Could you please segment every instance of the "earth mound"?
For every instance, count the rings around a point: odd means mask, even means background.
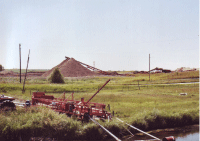
[[[77,61],[73,58],[67,58],[58,65],[54,67],[50,70],[46,72],[41,76],[44,77],[48,77],[53,71],[56,67],[58,67],[61,73],[64,77],[77,77],[88,76],[92,76],[97,75],[96,73],[88,69],[82,65]]]

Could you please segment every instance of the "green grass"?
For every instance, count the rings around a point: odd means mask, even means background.
[[[23,82],[21,85],[18,78],[8,78],[0,77],[0,94],[11,96],[19,99],[30,100],[32,91],[43,91],[58,98],[65,90],[67,96],[74,92],[74,98],[79,101],[81,97],[84,97],[86,102],[108,79],[112,80],[90,101],[95,102],[103,103],[107,105],[110,104],[110,113],[114,111],[115,116],[145,131],[161,128],[177,127],[185,125],[195,124],[199,124],[199,84],[167,84],[170,83],[177,83],[198,82],[200,79],[193,79],[199,77],[199,71],[195,72],[171,73],[167,74],[152,74],[150,82],[148,74],[138,74],[133,77],[118,77],[114,76],[110,77],[98,77],[76,78],[65,78],[65,84],[52,84],[43,78],[28,78],[25,87],[26,91],[22,94]],[[49,136],[53,138],[68,139],[68,140],[75,139],[95,140],[99,139],[101,140],[108,137],[103,130],[99,129],[100,128],[92,123],[82,125],[81,123],[68,118],[64,115],[59,115],[51,110],[48,110],[43,108],[33,109],[32,108],[27,112],[23,111],[26,109],[19,109],[15,112],[6,114],[4,113],[0,114],[1,118],[0,131],[0,136],[10,140],[16,137],[22,136],[24,139],[23,131],[30,131],[28,137],[35,136]],[[119,137],[121,137],[121,133],[128,134],[121,124],[114,117],[111,123],[101,122],[102,125]],[[180,96],[179,93],[187,93],[187,96]],[[134,134],[135,130],[130,129]],[[168,85],[159,85],[163,83]],[[138,80],[140,85],[138,88]]]

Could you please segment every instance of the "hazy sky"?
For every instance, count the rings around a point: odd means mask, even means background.
[[[151,69],[158,67],[175,70],[180,67],[199,67],[199,0],[27,0],[0,0],[0,62],[6,69],[19,68],[19,43],[21,43],[22,51],[22,68],[26,68],[29,48],[30,50],[30,56],[29,69],[50,69],[63,61],[65,56],[72,57],[77,60],[92,66],[95,60],[95,67],[104,70],[149,70],[149,53],[151,56]]]

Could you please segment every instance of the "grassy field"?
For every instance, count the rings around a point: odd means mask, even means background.
[[[18,78],[0,77],[0,94],[11,96],[24,100],[31,99],[31,93],[34,91],[43,91],[58,98],[65,90],[67,96],[68,95],[75,91],[74,98],[79,101],[82,96],[87,100],[109,79],[112,80],[91,100],[94,102],[105,103],[106,105],[110,104],[110,112],[114,112],[116,117],[118,117],[127,122],[145,131],[156,129],[174,127],[199,123],[199,83],[187,84],[171,84],[174,83],[180,83],[199,82],[199,71],[192,72],[173,73],[161,74],[151,74],[151,81],[149,81],[149,74],[137,74],[133,77],[115,77],[117,76],[109,77],[105,76],[81,78],[65,78],[65,84],[50,84],[46,79],[38,78],[28,78],[27,82],[25,86],[26,90],[24,94],[22,94],[23,82],[21,85]],[[104,135],[105,133],[95,125],[92,123],[82,125],[80,122],[70,119],[64,115],[60,115],[50,110],[43,108],[33,109],[28,109],[28,113],[24,108],[11,113],[4,113],[0,114],[1,118],[0,130],[2,137],[11,139],[16,137],[14,136],[25,138],[23,134],[24,130],[30,130],[30,135],[26,135],[30,138],[32,136],[48,136],[58,138],[58,133],[62,136],[60,139],[64,138],[67,139],[103,139],[109,137]],[[121,133],[128,134],[125,128],[114,118],[111,122],[102,122],[102,124],[114,134],[120,137]],[[179,93],[187,93],[187,96],[180,96]],[[39,131],[43,129],[43,132],[36,132],[36,128]],[[92,132],[97,136],[90,136]],[[6,136],[12,132],[12,136]],[[13,122],[17,124],[11,124],[8,122]],[[134,133],[137,131],[129,129]],[[53,132],[55,134],[49,134]],[[57,124],[60,125],[58,128]]]

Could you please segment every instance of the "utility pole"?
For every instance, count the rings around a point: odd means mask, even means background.
[[[19,53],[20,65],[20,84],[21,82],[21,44],[19,44]]]
[[[28,66],[29,60],[30,50],[29,48],[28,60],[27,61],[27,65],[25,77],[24,81],[23,88],[22,92],[24,93],[25,91],[24,86],[25,88],[25,84],[27,73]]]
[[[93,67],[95,68],[95,61],[93,61]],[[94,69],[93,69],[94,72],[96,70]]]
[[[150,80],[150,53],[149,55],[149,82]]]

